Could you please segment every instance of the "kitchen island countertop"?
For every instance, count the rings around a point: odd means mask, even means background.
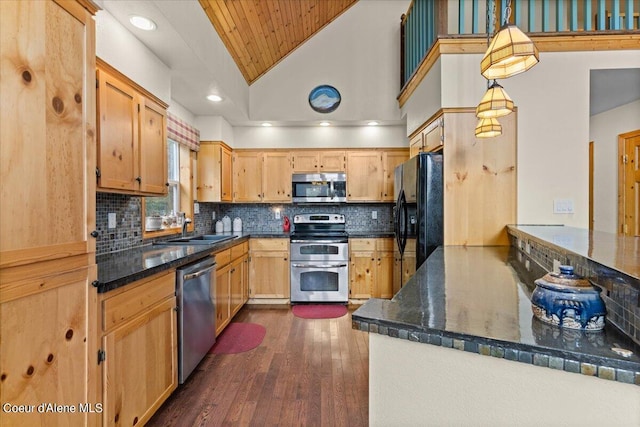
[[[397,338],[485,355],[633,384],[640,385],[640,347],[608,323],[602,332],[586,332],[564,329],[543,323],[533,316],[530,301],[531,293],[535,287],[534,280],[547,272],[536,264],[519,258],[514,247],[447,247],[437,248],[392,300],[371,299],[353,313],[354,328]],[[625,357],[611,350],[615,347],[623,347],[633,352],[633,356]]]

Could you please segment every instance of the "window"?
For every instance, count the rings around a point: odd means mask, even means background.
[[[181,223],[179,219],[179,212],[185,212],[187,218],[193,219],[192,167],[195,157],[188,148],[171,139],[167,139],[167,165],[168,191],[166,196],[160,197],[144,197],[142,205],[143,219],[143,237],[146,238],[181,232]],[[161,230],[155,231],[145,229],[146,220],[148,216],[162,217],[162,223]],[[188,227],[189,231],[193,231],[193,221]]]

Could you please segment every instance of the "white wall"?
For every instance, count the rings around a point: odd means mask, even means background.
[[[337,148],[348,147],[352,148],[381,147],[408,147],[404,126],[366,126],[350,127],[346,126],[334,127],[234,127],[234,148]]]
[[[204,141],[222,141],[234,148],[234,129],[222,116],[197,116],[195,120],[195,127],[200,130],[200,139]]]
[[[255,120],[289,121],[308,120],[401,120],[401,115],[396,99],[399,92],[400,79],[399,75],[400,17],[408,8],[409,0],[361,0],[332,22],[250,86],[250,119]],[[342,100],[338,110],[328,114],[317,113],[311,109],[308,103],[308,95],[313,88],[322,84],[331,84],[341,93]]]
[[[168,112],[178,117],[189,124],[194,126],[195,121],[195,117],[190,111],[185,108],[175,100],[171,99],[169,103]]]
[[[171,80],[170,69],[152,52],[132,34],[118,22],[106,10],[99,10],[95,17],[96,23],[96,56],[100,58],[145,89],[169,105],[171,101]]]
[[[375,334],[369,334],[370,351],[369,364],[369,422],[370,426],[557,426],[609,426],[628,427],[640,425],[640,387],[632,385],[472,353]]]
[[[564,52],[540,54],[540,63],[525,73],[500,81],[518,108],[517,157],[518,223],[553,224],[563,224],[584,228],[588,228],[588,153],[589,131],[589,86],[591,69],[640,68],[640,55],[637,51]],[[475,107],[486,89],[486,81],[480,76],[479,65],[482,54],[442,55],[440,69],[433,70],[436,82],[439,74],[442,84],[441,107]],[[432,81],[428,75],[420,86],[425,85],[429,88],[423,91],[416,91],[403,110],[407,115],[407,135],[414,130],[414,111],[419,111],[425,121],[440,108],[433,105],[433,99],[424,97],[433,96]],[[553,214],[553,200],[559,198],[573,199],[574,205],[574,214]]]
[[[594,229],[613,233],[617,233],[617,207],[618,135],[640,129],[640,100],[633,102],[590,117],[589,139],[594,142]]]

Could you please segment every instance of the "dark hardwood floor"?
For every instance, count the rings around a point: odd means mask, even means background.
[[[338,319],[306,319],[295,317],[290,309],[271,309],[245,307],[234,317],[233,322],[251,322],[263,325],[266,329],[266,335],[261,345],[245,353],[218,355],[207,355],[189,379],[174,392],[149,422],[149,426],[368,426],[368,334],[351,328],[351,312]]]

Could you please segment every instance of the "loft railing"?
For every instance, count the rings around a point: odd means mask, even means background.
[[[436,41],[438,37],[462,35],[487,35],[487,7],[491,11],[495,3],[495,19],[490,26],[490,32],[494,32],[502,23],[508,0],[413,0],[406,14],[402,15],[401,22],[401,87],[404,87]],[[515,24],[523,31],[530,34],[543,33],[567,33],[571,32],[592,34],[606,31],[610,34],[614,32],[637,31],[640,27],[640,0],[512,0],[510,22]]]

